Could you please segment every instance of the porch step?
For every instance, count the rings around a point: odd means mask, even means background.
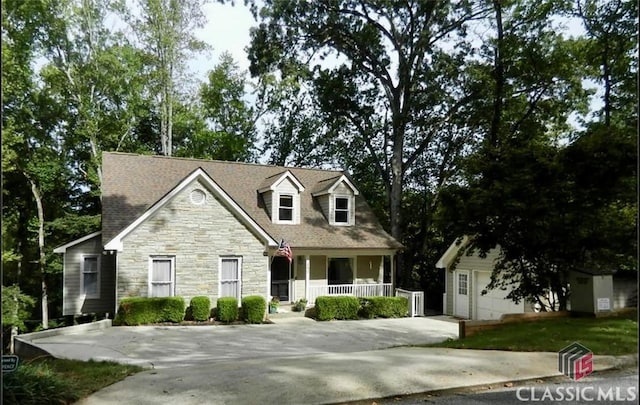
[[[292,306],[288,305],[280,305],[277,313],[271,313],[267,314],[267,318],[270,319],[296,318],[304,318],[306,312],[299,312],[293,311]]]

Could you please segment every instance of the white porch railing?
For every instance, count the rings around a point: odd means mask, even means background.
[[[424,316],[424,292],[420,291],[410,291],[397,288],[395,295],[398,296],[404,297],[408,299],[409,317]]]
[[[342,284],[336,285],[314,286],[309,287],[309,295],[308,300],[309,304],[314,304],[317,297],[331,295],[347,295],[359,297],[380,296],[392,296],[392,283],[382,283],[380,284]]]

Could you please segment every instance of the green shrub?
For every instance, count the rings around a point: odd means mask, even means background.
[[[243,320],[248,323],[252,324],[257,323],[262,323],[264,319],[265,315],[266,307],[266,301],[264,297],[256,295],[252,296],[247,296],[242,299],[242,310]]]
[[[217,300],[217,310],[218,320],[222,322],[232,322],[238,320],[238,300],[234,297],[222,297]]]
[[[198,321],[204,321],[208,320],[210,314],[211,308],[211,302],[209,297],[205,296],[196,296],[191,299],[190,304],[188,311],[193,319],[193,320]]]
[[[185,303],[183,297],[153,297],[149,298],[143,297],[135,297],[133,298],[125,298],[120,301],[118,312],[113,322],[114,325],[127,325],[131,326],[163,322],[172,322],[176,323],[180,322],[184,319],[185,311]]]
[[[360,313],[362,317],[371,319],[379,317],[384,318],[395,318],[407,316],[408,310],[408,301],[406,297],[392,297],[374,296],[360,299],[361,308]]]
[[[360,303],[357,297],[349,296],[322,296],[317,298],[315,304],[317,320],[322,321],[336,319],[358,319],[358,312],[360,308]]]
[[[32,404],[36,405],[41,404],[52,404],[57,403],[62,404],[74,402],[80,398],[70,379],[60,376],[45,365],[32,365],[27,363],[23,364],[19,364],[18,368],[14,372],[8,373],[3,373],[2,379],[3,389],[3,398],[2,402],[5,404]]]

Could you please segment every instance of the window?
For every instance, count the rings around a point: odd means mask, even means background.
[[[149,288],[149,297],[168,297],[174,295],[174,281],[175,276],[174,267],[175,261],[173,257],[166,256],[168,257],[152,257],[150,261]]]
[[[195,205],[203,205],[206,201],[206,195],[204,191],[200,189],[195,189],[190,193],[190,198],[191,202]]]
[[[221,258],[220,263],[220,282],[219,297],[236,297],[240,302],[240,288],[241,282],[240,278],[241,260],[239,257],[230,257],[226,258]]]
[[[458,276],[458,294],[461,295],[467,295],[468,293],[468,274],[459,273]]]
[[[84,255],[81,264],[81,293],[86,295],[86,298],[99,298],[99,264],[100,260],[98,255]]]
[[[353,275],[351,263],[351,259],[347,258],[330,258],[328,265],[328,285],[345,284],[353,284]]]
[[[279,195],[279,221],[293,221],[293,195]]]
[[[335,197],[334,215],[334,219],[335,223],[339,223],[348,224],[349,222],[349,198],[345,197]]]

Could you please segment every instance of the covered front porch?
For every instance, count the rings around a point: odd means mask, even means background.
[[[343,284],[320,286],[310,287],[309,289],[308,300],[309,304],[314,304],[317,297],[331,295],[349,295],[359,297],[382,296],[393,296],[393,287],[392,283],[379,283],[375,284]]]
[[[290,263],[288,258],[276,256],[270,258],[269,284],[270,296],[277,297],[282,303],[293,302],[306,298],[308,305],[313,305],[317,297],[329,295],[350,295],[359,297],[374,296],[394,296],[394,252],[389,251],[379,252],[356,252],[332,251],[330,252],[295,252]]]

